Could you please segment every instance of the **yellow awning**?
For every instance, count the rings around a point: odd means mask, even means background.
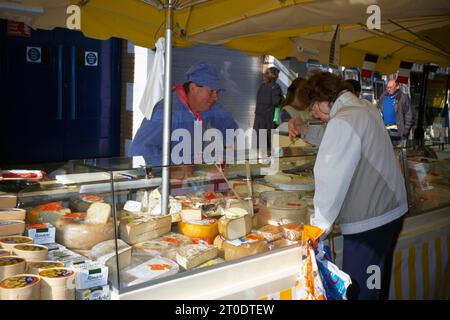
[[[288,0],[284,1],[266,0],[212,0],[206,1],[186,0],[175,2],[179,7],[196,1],[196,6],[183,8],[175,11],[174,45],[180,47],[191,45],[196,43],[219,44],[255,55],[271,54],[279,58],[295,56],[303,61],[309,57],[297,53],[299,43],[317,49],[323,61],[333,33],[333,25],[340,24],[342,28],[341,37],[341,64],[348,66],[362,66],[365,53],[372,53],[380,56],[377,69],[384,73],[390,73],[397,69],[401,60],[419,63],[433,62],[443,66],[450,66],[449,32],[450,0]],[[35,27],[47,29],[66,26],[67,15],[66,10],[68,5],[75,4],[81,6],[81,30],[86,36],[101,39],[116,37],[129,40],[137,45],[153,48],[157,39],[164,34],[165,12],[150,5],[150,0],[24,0],[19,5],[43,8],[43,14],[35,15],[24,12],[20,14],[0,10],[0,17],[24,21]],[[368,30],[365,25],[368,17],[367,7],[373,3],[380,7],[383,22],[381,32]],[[403,27],[414,32],[405,31]],[[0,1],[0,5],[6,1]]]

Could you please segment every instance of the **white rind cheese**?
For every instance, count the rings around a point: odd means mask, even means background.
[[[191,269],[217,257],[218,253],[218,249],[214,246],[198,244],[192,244],[190,245],[185,245],[178,248],[176,256],[176,260],[179,265],[186,269]]]

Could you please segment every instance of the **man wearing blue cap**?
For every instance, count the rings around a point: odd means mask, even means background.
[[[178,129],[185,129],[190,133],[192,145],[194,142],[194,127],[200,124],[204,133],[207,128],[214,128],[220,130],[224,138],[226,137],[226,129],[237,129],[237,125],[230,112],[225,111],[217,102],[219,92],[224,89],[214,68],[208,63],[200,62],[193,65],[186,73],[186,83],[174,86],[172,93],[172,133]],[[156,105],[151,116],[150,120],[144,118],[130,147],[129,156],[143,156],[146,162],[154,166],[160,166],[162,162],[162,154],[163,116],[164,100],[160,100]],[[193,163],[194,148],[192,146],[191,159],[191,163]],[[171,150],[177,142],[171,141]]]

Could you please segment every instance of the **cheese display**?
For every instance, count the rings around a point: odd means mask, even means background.
[[[41,280],[39,276],[35,275],[27,274],[19,274],[5,279],[0,282],[0,300],[40,300],[40,284]]]
[[[24,209],[16,208],[0,208],[0,221],[7,220],[25,220],[26,215],[26,211]]]
[[[218,249],[215,246],[199,244],[191,244],[189,245],[183,245],[177,249],[176,258],[177,263],[181,266],[186,269],[191,269],[217,257],[218,253]]]
[[[29,224],[35,224],[44,223],[48,222],[53,224],[56,221],[66,213],[70,213],[71,210],[63,207],[62,201],[57,201],[55,202],[46,203],[38,206],[27,212],[26,217],[26,222]]]
[[[26,226],[26,235],[32,238],[33,238],[33,242],[36,244],[50,244],[55,242],[55,236],[56,232],[55,228],[52,224],[48,223],[44,223],[42,224],[30,224]]]
[[[176,274],[179,270],[179,267],[177,263],[169,259],[162,257],[156,257],[136,266],[131,267],[124,270],[120,272],[120,276],[122,283],[126,286],[130,286],[138,284],[147,281]]]
[[[42,271],[46,269],[58,268],[62,268],[64,267],[64,263],[55,261],[34,261],[36,262],[31,262],[27,263],[27,272],[31,274],[37,274],[41,271]]]
[[[126,242],[131,245],[148,240],[154,239],[166,233],[170,232],[171,228],[172,219],[170,215],[165,216],[157,216],[137,218],[127,218],[121,220],[119,228],[120,238]]]
[[[105,224],[93,223],[87,223],[84,221],[77,221],[74,219],[69,219],[65,218],[57,221],[55,225],[56,227],[56,242],[61,244],[70,249],[89,250],[97,244],[103,241],[109,240],[114,238],[114,233],[113,224],[111,221]]]
[[[27,262],[47,260],[48,256],[48,248],[42,245],[34,244],[16,244],[13,248],[13,254],[14,254],[25,259],[26,259]]]
[[[294,244],[298,244],[298,241],[291,241],[287,239],[280,239],[278,240],[273,242],[269,244],[271,250],[277,249],[289,246]]]
[[[81,194],[78,198],[74,198],[70,199],[69,206],[72,211],[79,212],[87,212],[93,203],[97,203],[97,202],[101,203],[105,202],[105,201],[104,197],[98,195],[92,194]]]
[[[224,252],[224,256],[225,260],[233,260],[259,253],[265,252],[269,249],[267,241],[260,235],[256,234],[251,234],[239,239],[231,241],[224,241],[222,245]]]
[[[283,232],[281,228],[277,226],[270,225],[266,225],[257,230],[257,233],[261,235],[269,242],[275,241],[281,239],[283,236]]]
[[[86,213],[86,217],[84,222],[90,224],[106,224],[109,220],[111,216],[111,205],[107,203],[95,202],[90,206]]]
[[[0,282],[4,279],[15,275],[24,273],[25,271],[26,266],[26,262],[24,258],[19,257],[15,256],[2,256],[4,257],[0,257]]]
[[[244,216],[237,218],[229,218],[225,216],[219,219],[218,226],[218,230],[221,235],[228,240],[232,240],[240,238],[244,236],[250,232],[252,228],[252,216],[245,214]]]
[[[263,226],[268,224],[275,225],[279,225],[292,223],[299,224],[307,223],[307,203],[301,199],[306,195],[302,192],[290,191],[274,191],[270,192],[265,192],[260,195],[260,210],[258,214],[258,225]]]
[[[314,179],[308,174],[296,175],[290,174],[278,173],[273,175],[268,175],[264,178],[266,182],[276,187],[276,189],[283,190],[314,191]]]
[[[297,241],[301,240],[302,234],[303,226],[294,224],[285,224],[287,225],[282,225],[281,228],[283,232],[283,237],[289,240],[293,241]]]
[[[75,300],[75,276],[76,272],[73,270],[65,268],[54,268],[41,271],[38,274],[41,279],[41,300]]]
[[[33,239],[29,237],[23,236],[8,236],[10,237],[6,237],[0,238],[0,245],[3,249],[8,250],[12,252],[13,248],[16,244],[23,244],[32,243]]]
[[[23,234],[25,230],[25,225],[24,221],[18,220],[1,220],[0,223],[0,235],[1,237],[5,236]]]
[[[211,244],[213,243],[214,239],[218,234],[218,221],[214,219],[203,219],[205,220],[184,222],[182,221],[178,223],[178,229],[180,233],[189,237],[195,242],[193,243],[204,242]]]

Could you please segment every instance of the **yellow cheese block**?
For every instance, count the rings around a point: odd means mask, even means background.
[[[252,217],[248,215],[243,215],[245,216],[235,219],[230,219],[225,216],[219,219],[218,230],[221,235],[228,240],[232,240],[237,239],[244,236],[250,232],[252,228]]]

